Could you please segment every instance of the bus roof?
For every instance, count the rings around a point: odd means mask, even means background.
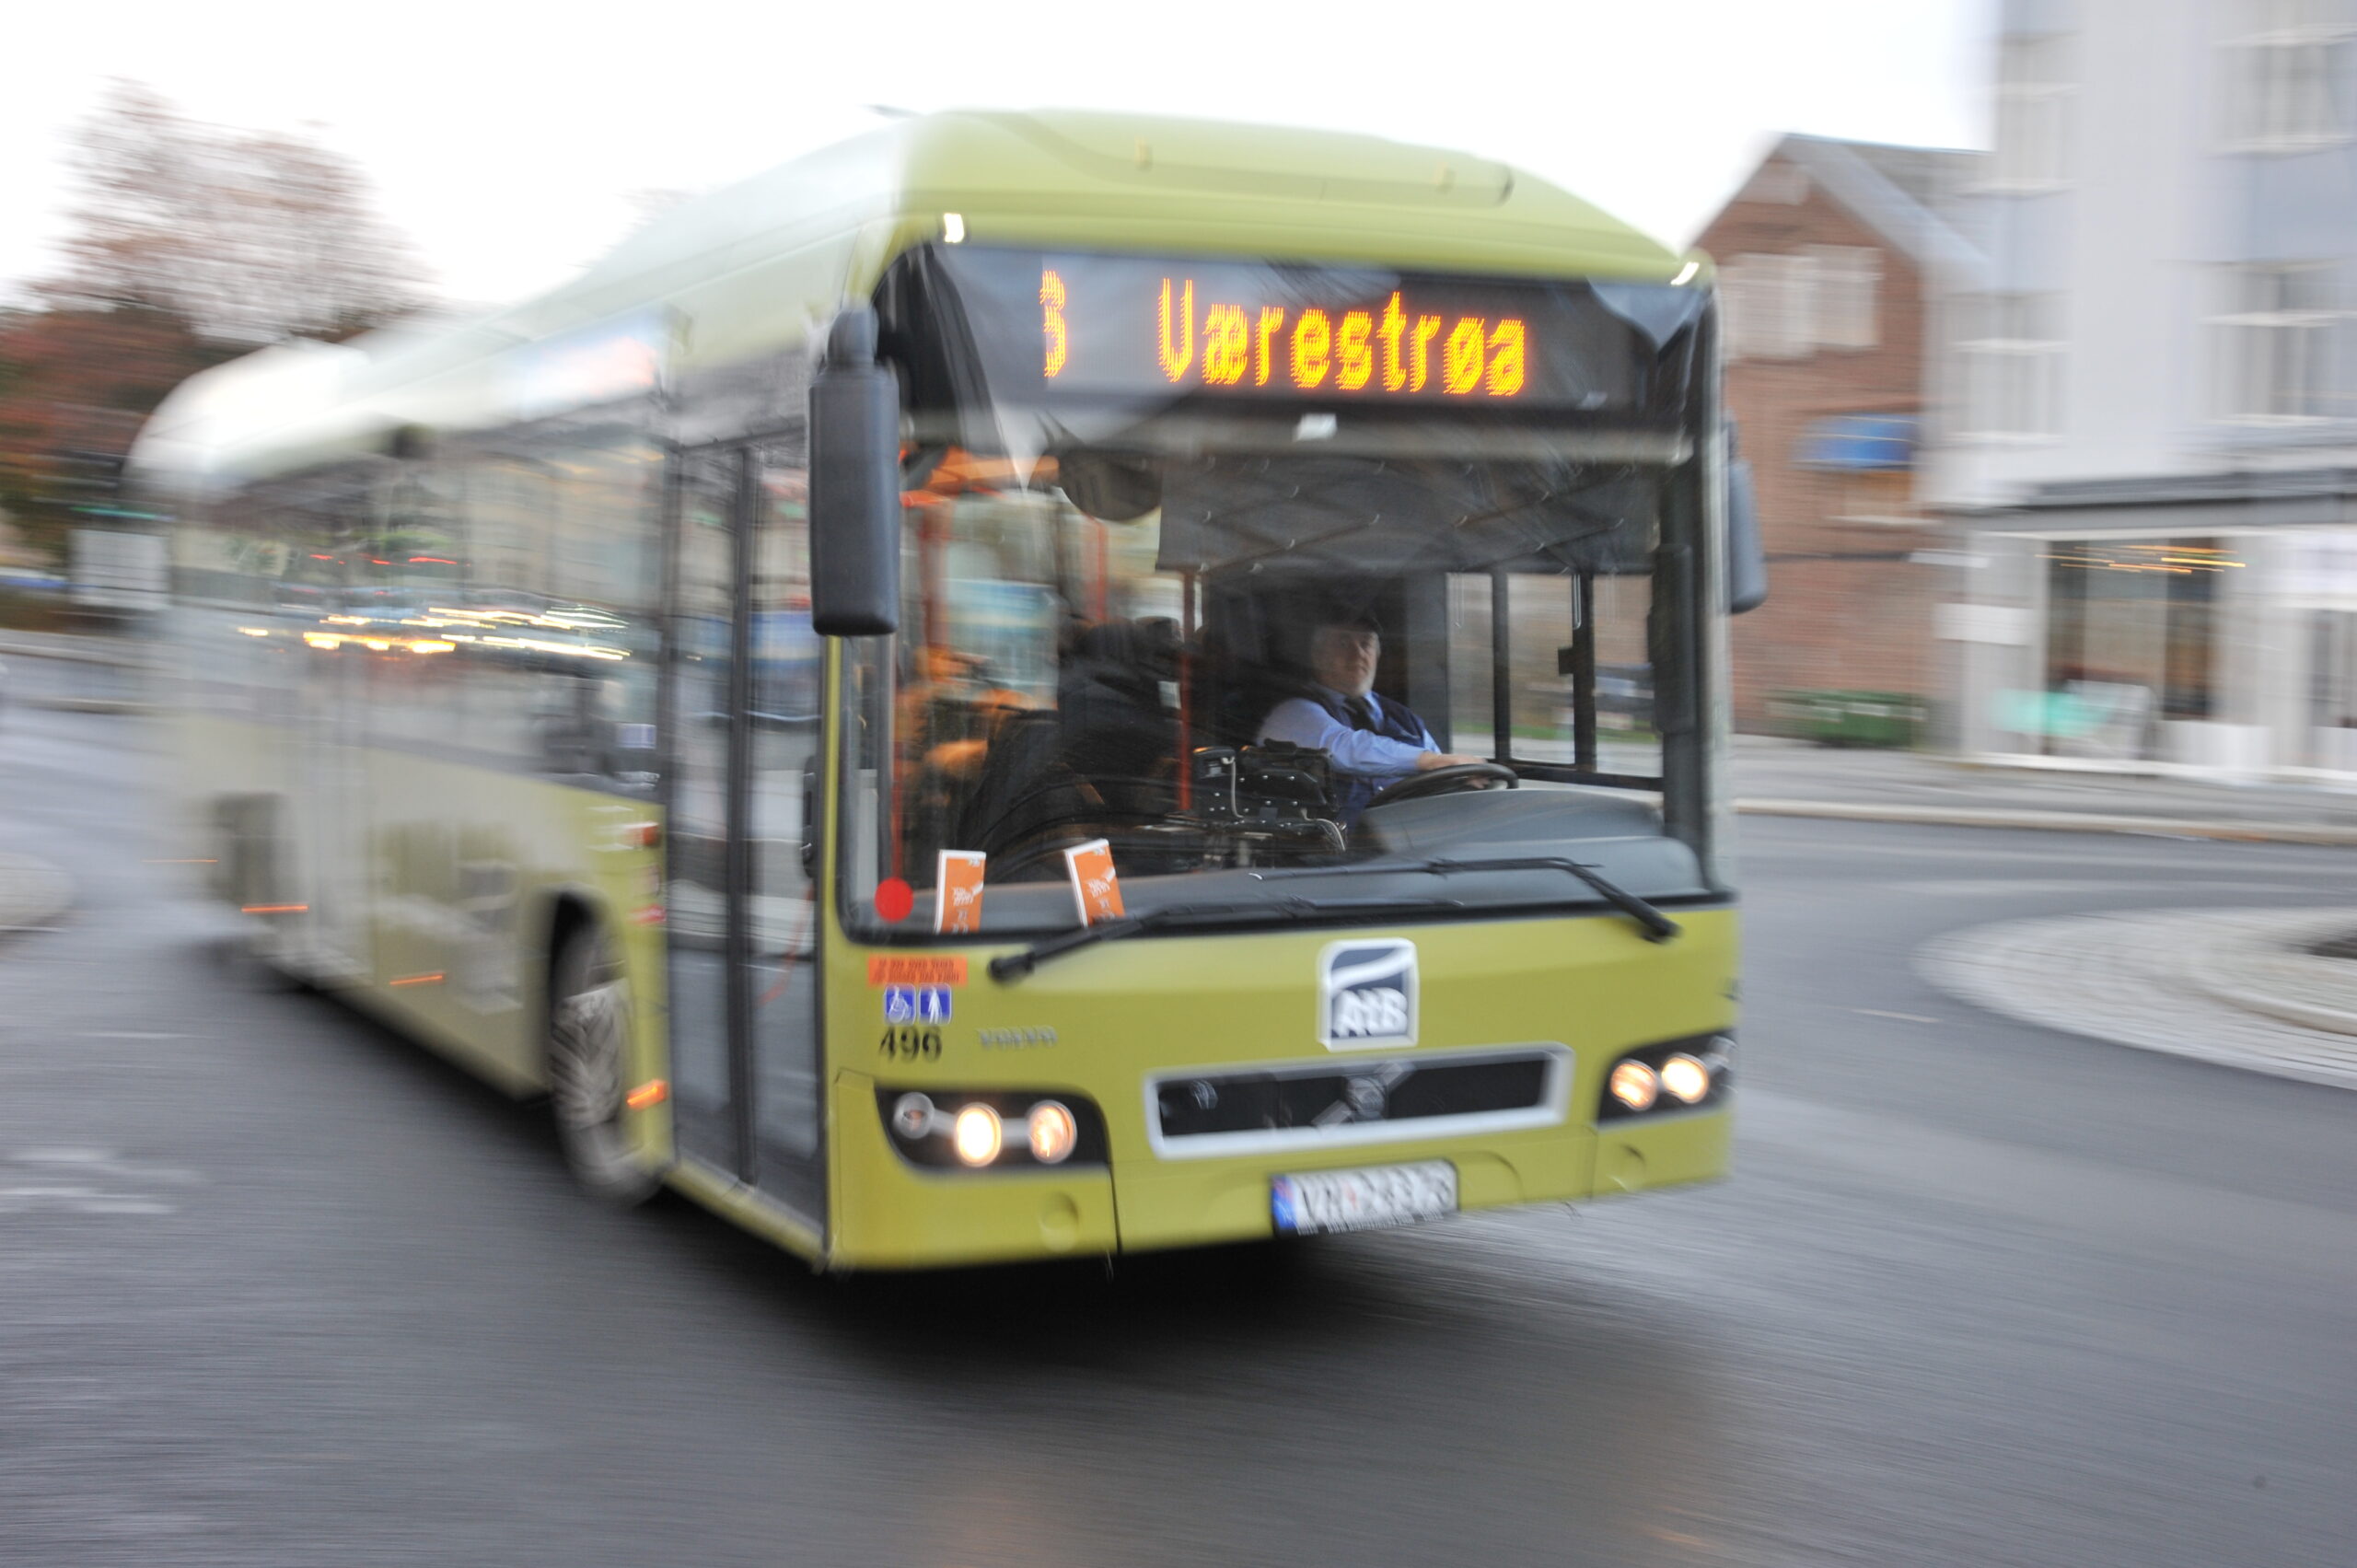
[[[721,366],[799,343],[846,298],[866,296],[894,256],[944,235],[945,215],[957,215],[968,243],[1377,264],[1438,272],[1669,281],[1686,260],[1593,206],[1500,162],[1360,134],[1105,112],[958,110],[900,120],[667,211],[565,285],[470,320],[419,319],[331,348],[308,344],[271,348],[191,378],[155,412],[132,459],[146,481],[168,489],[210,488],[383,449],[389,432],[405,426],[485,428],[619,396],[668,371]]]

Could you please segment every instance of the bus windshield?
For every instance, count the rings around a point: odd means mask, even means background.
[[[1023,311],[1024,329],[1062,328],[1072,396],[1015,356],[1039,354],[953,266],[888,288],[916,432],[905,461],[902,613],[897,636],[846,645],[842,883],[846,917],[873,927],[875,889],[898,877],[917,894],[902,933],[958,927],[938,886],[981,877],[980,935],[1067,928],[1078,919],[1064,851],[1105,840],[1127,910],[1264,900],[1299,917],[1305,889],[1336,906],[1421,897],[1469,908],[1593,901],[1573,878],[1509,872],[1418,882],[1409,867],[1437,856],[1573,855],[1649,899],[1705,893],[1699,843],[1657,806],[1708,762],[1686,738],[1699,649],[1692,442],[1647,331],[1562,285],[1534,301],[1503,288],[1454,296],[1397,277],[1285,279],[1280,268],[1196,268],[1171,291],[1216,329],[1203,301],[1221,292],[1266,330],[1272,382],[1291,363],[1305,290],[1330,302],[1328,379],[1340,363],[1334,342],[1364,340],[1369,386],[1386,375],[1385,308],[1401,297],[1397,407],[1287,393],[1232,397],[1200,379],[1202,331],[1179,377],[1154,358],[1152,312],[1140,364],[1075,346],[1095,324],[1077,304],[1129,293],[1160,307],[1157,264],[1013,255],[981,276],[1062,279],[1062,320]],[[1464,400],[1414,401],[1416,306],[1432,298],[1425,384],[1446,377],[1446,344],[1459,343]],[[1500,322],[1518,323],[1521,385],[1545,389],[1543,406],[1502,408],[1480,390],[1510,342]],[[1377,874],[1391,861],[1402,876],[1320,884],[1289,873],[1346,865]]]

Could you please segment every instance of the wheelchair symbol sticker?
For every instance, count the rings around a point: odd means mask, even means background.
[[[946,1024],[951,1020],[953,991],[948,986],[890,986],[884,988],[882,999],[884,1021],[892,1026]]]

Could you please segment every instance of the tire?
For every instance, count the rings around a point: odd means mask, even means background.
[[[583,1189],[605,1202],[625,1206],[644,1202],[658,1188],[659,1179],[634,1157],[624,1124],[629,1012],[624,984],[601,936],[593,929],[583,929],[567,937],[552,965],[548,997],[545,1057],[552,1115],[568,1167]]]

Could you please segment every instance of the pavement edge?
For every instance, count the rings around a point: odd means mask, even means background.
[[[2159,818],[2006,808],[1937,807],[1769,798],[1738,798],[1734,808],[1741,814],[1941,826],[2110,833],[2343,847],[2357,846],[2357,827],[2328,824]]]

